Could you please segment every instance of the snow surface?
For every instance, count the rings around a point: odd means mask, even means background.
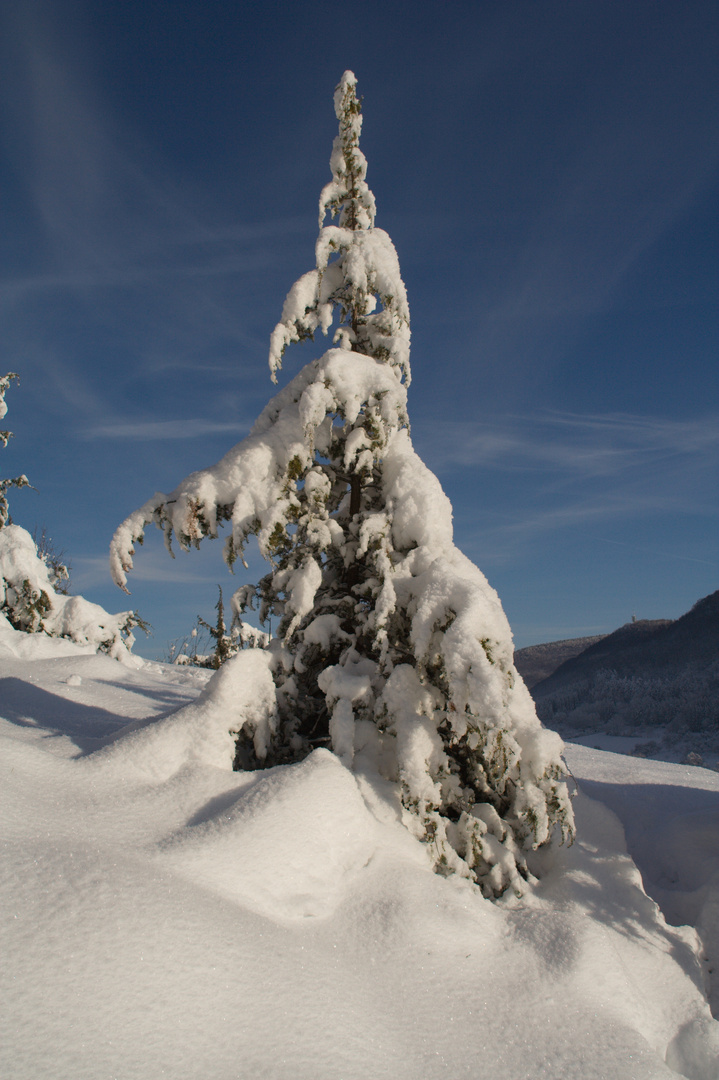
[[[440,1077],[647,1080],[679,1075],[701,1080],[719,1076],[719,1028],[706,1003],[708,972],[695,926],[671,926],[665,919],[695,923],[714,951],[719,874],[716,839],[719,775],[708,770],[641,760],[570,745],[567,759],[582,789],[575,800],[578,840],[543,857],[534,868],[542,882],[520,901],[493,905],[464,880],[434,875],[425,848],[403,827],[396,788],[350,771],[331,753],[320,749],[301,763],[248,774],[222,767],[223,709],[237,690],[229,676],[150,662],[137,671],[71,643],[5,630],[0,656],[0,706],[2,833],[1,1074],[19,1080],[81,1078],[335,1080],[433,1080]]]

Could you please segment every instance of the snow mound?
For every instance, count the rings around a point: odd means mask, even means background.
[[[491,904],[467,881],[433,875],[425,848],[402,826],[398,793],[369,775],[352,774],[330,752],[318,750],[299,763],[251,773],[232,772],[229,753],[218,740],[230,702],[258,692],[265,677],[256,650],[204,686],[186,670],[157,664],[131,671],[102,656],[27,660],[0,656],[0,820],[3,850],[0,884],[0,1034],[5,1072],[16,1080],[90,1080],[117,1075],[129,1080],[264,1077],[271,1080],[444,1080],[448,1076],[487,1080],[717,1080],[718,1025],[708,1010],[701,952],[694,927],[668,926],[627,852],[620,815],[634,856],[656,864],[667,807],[678,824],[667,833],[673,845],[685,840],[685,859],[676,861],[675,895],[704,881],[704,827],[689,833],[717,793],[718,774],[569,747],[582,791],[576,801],[578,838],[573,846],[540,851],[542,882],[522,899]],[[60,710],[69,708],[74,731],[116,730],[192,693],[195,700],[83,757],[69,757]],[[204,743],[190,737],[192,713],[205,716]]]
[[[378,843],[377,825],[363,801],[355,778],[329,751],[318,749],[298,764],[268,770],[266,774],[252,774],[253,782],[239,792],[236,801],[217,814],[186,827],[163,846],[163,861],[196,882],[267,917],[279,920],[330,915],[339,905],[362,868],[370,861]]]
[[[13,658],[31,660],[51,659],[57,657],[69,657],[81,655],[93,655],[96,651],[94,646],[89,644],[81,645],[65,638],[32,635],[14,629],[6,617],[0,611],[0,657],[7,659]]]
[[[158,781],[168,779],[189,763],[199,763],[231,771],[235,750],[235,739],[230,729],[239,724],[249,724],[261,738],[271,724],[275,700],[275,693],[270,668],[272,657],[268,651],[248,648],[227,661],[211,678],[196,700],[159,721],[137,727],[133,725],[118,732],[116,741],[92,757],[93,767],[104,767],[125,775],[141,775]]]

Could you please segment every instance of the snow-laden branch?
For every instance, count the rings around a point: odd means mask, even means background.
[[[173,536],[183,550],[198,546],[205,537],[217,538],[219,525],[229,521],[231,529],[224,555],[230,567],[241,554],[249,534],[257,535],[261,553],[270,559],[274,553],[272,539],[297,504],[297,482],[311,466],[314,452],[328,452],[335,416],[356,433],[342,454],[343,470],[368,468],[386,441],[383,437],[372,450],[365,424],[375,417],[389,431],[406,424],[406,391],[387,366],[369,357],[335,349],[303,369],[292,382],[269,401],[249,435],[226,454],[214,467],[190,474],[172,493],[157,493],[118,527],[110,547],[110,570],[115,583],[127,591],[127,573],[132,570],[136,544],[142,542],[146,525],[153,523],[162,530],[169,550]]]

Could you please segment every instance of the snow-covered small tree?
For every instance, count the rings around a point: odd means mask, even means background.
[[[214,645],[211,656],[208,661],[208,666],[217,669],[228,659],[232,653],[233,640],[231,636],[227,631],[224,614],[224,605],[221,587],[218,586],[219,597],[215,609],[217,613],[217,618],[214,626],[198,616],[198,624],[207,631]]]
[[[10,479],[0,479],[0,529],[4,527],[10,519],[8,503],[6,493],[8,489],[30,486],[27,478],[24,474],[18,477]],[[7,405],[5,401],[5,393],[13,380],[18,380],[19,376],[12,372],[0,377],[0,420],[7,414]],[[0,430],[0,442],[5,449],[13,433],[6,430]]]
[[[451,507],[437,480],[411,448],[406,405],[409,380],[409,309],[395,249],[387,233],[375,227],[375,200],[366,182],[366,161],[358,145],[362,122],[354,74],[346,71],[334,95],[339,128],[330,160],[332,178],[321,194],[316,266],[293,285],[271,339],[269,364],[275,382],[287,345],[332,331],[334,347],[305,366],[267,405],[249,436],[212,468],[191,474],[172,494],[157,494],[119,526],[111,546],[111,571],[123,589],[137,543],[152,521],[185,550],[230,525],[224,556],[231,569],[252,534],[271,569],[257,586],[241,586],[232,599],[238,613],[258,603],[261,623],[276,615],[279,633],[267,648],[275,694],[263,720],[227,717],[237,736],[235,767],[259,767],[298,760],[319,746],[330,747],[349,768],[373,769],[398,782],[407,825],[428,845],[437,871],[471,877],[489,897],[520,890],[527,873],[524,851],[573,834],[572,812],[562,771],[560,738],[540,725],[529,694],[514,667],[511,633],[497,596],[479,570],[453,545]],[[241,652],[227,662],[243,663]]]
[[[53,571],[39,554],[32,536],[18,525],[8,524],[0,532],[0,621],[6,620],[15,631],[65,638],[133,665],[137,659],[130,654],[134,640],[132,630],[136,627],[147,630],[145,622],[132,610],[113,615],[81,596],[71,596],[56,591]]]
[[[63,595],[69,595],[71,586],[70,577],[72,568],[68,565],[64,551],[57,548],[46,527],[40,529],[36,526],[33,532],[32,537],[39,557],[49,569],[51,583],[56,592]]]
[[[134,639],[131,632],[134,627],[148,628],[135,611],[112,615],[80,596],[68,597],[65,587],[68,576],[67,568],[54,553],[51,541],[43,529],[39,546],[28,532],[10,521],[6,492],[11,487],[29,487],[28,479],[23,475],[10,480],[0,480],[0,630],[6,632],[43,633],[49,636],[66,638],[78,644],[102,651],[126,662],[135,663],[131,650]],[[0,419],[6,415],[7,407],[4,398],[11,381],[19,378],[15,373],[0,377]],[[5,447],[12,433],[0,430],[0,442]]]

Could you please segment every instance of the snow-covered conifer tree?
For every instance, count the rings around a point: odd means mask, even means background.
[[[497,596],[480,571],[453,545],[451,506],[438,481],[414,452],[409,435],[406,404],[409,381],[409,310],[395,249],[387,233],[375,227],[375,200],[366,182],[366,161],[358,145],[362,121],[354,74],[346,71],[334,95],[339,128],[331,156],[332,179],[322,192],[315,267],[293,285],[271,339],[269,362],[274,382],[287,345],[333,331],[333,347],[303,368],[268,404],[249,435],[214,467],[190,475],[169,495],[157,494],[117,529],[110,552],[114,580],[124,589],[136,544],[151,521],[185,550],[229,525],[224,557],[231,568],[253,534],[271,569],[258,585],[238,588],[232,602],[238,613],[258,603],[261,622],[278,617],[278,633],[265,653],[274,688],[263,719],[228,716],[227,723],[237,734],[235,768],[252,768],[299,760],[317,747],[329,747],[349,768],[374,769],[399,784],[406,823],[427,845],[439,873],[458,873],[477,882],[486,896],[522,890],[526,850],[572,834],[572,814],[561,765],[561,740],[539,724],[529,693],[513,666],[511,633]],[[242,652],[227,663],[243,664]]]

